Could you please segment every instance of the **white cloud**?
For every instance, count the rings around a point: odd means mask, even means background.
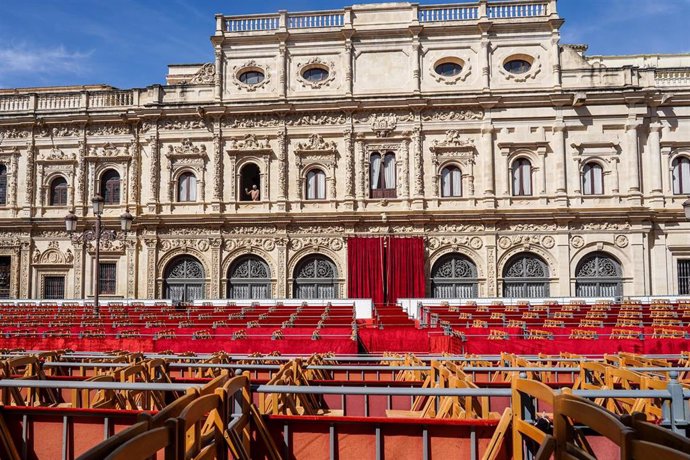
[[[44,47],[35,46],[24,43],[9,43],[0,41],[0,77],[14,77],[26,75],[34,78],[59,74],[73,74],[82,73],[85,68],[85,63],[92,53],[84,53],[67,50],[64,46]]]

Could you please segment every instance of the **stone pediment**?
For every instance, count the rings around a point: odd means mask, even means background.
[[[233,153],[239,153],[243,152],[254,153],[267,153],[272,151],[269,143],[268,138],[260,139],[253,134],[248,134],[239,139],[230,139],[228,146],[228,152]]]
[[[67,249],[64,253],[54,246],[42,252],[36,248],[32,256],[32,261],[34,265],[72,265],[74,260],[74,256],[71,250]]]
[[[190,139],[184,139],[180,145],[176,146],[169,145],[166,154],[166,158],[178,160],[188,158],[208,160],[208,156],[205,145],[195,146]]]
[[[298,143],[294,153],[333,153],[337,150],[336,143],[332,141],[326,141],[321,135],[317,134],[312,134],[307,142],[302,142]]]
[[[112,160],[118,159],[123,160],[129,160],[131,157],[129,143],[121,147],[121,148],[111,143],[107,143],[100,147],[93,146],[86,157],[89,160],[94,160],[106,158]]]
[[[58,148],[54,147],[47,151],[41,153],[41,154],[36,162],[43,163],[71,163],[76,162],[76,157],[75,153],[65,152]]]
[[[462,137],[458,130],[447,130],[444,139],[440,141],[436,139],[430,149],[433,153],[455,152],[459,151],[464,152],[471,152],[475,150],[474,140]]]

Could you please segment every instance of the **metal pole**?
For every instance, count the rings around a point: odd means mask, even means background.
[[[96,233],[95,244],[95,267],[94,272],[95,276],[94,285],[95,283],[94,292],[94,311],[96,316],[100,316],[99,313],[99,291],[100,269],[100,250],[101,228],[101,215],[99,212],[96,216],[95,233]]]

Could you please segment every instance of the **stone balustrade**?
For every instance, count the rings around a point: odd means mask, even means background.
[[[25,112],[35,111],[40,112],[47,112],[81,110],[89,108],[100,109],[127,107],[135,106],[139,103],[138,90],[112,90],[114,91],[78,92],[65,92],[43,93],[20,94],[0,95],[0,113]]]
[[[279,28],[280,20],[280,14],[270,14],[268,15],[256,15],[237,17],[228,17],[224,18],[225,30],[227,32],[244,32],[267,31],[272,31]]]
[[[292,14],[288,15],[288,28],[291,29],[319,28],[340,27],[344,26],[344,13],[342,12],[322,12],[310,14]]]
[[[521,3],[523,2],[510,2],[512,3],[490,4],[487,7],[487,18],[494,19],[518,18],[527,17],[532,17],[547,16],[547,2]]]
[[[419,21],[424,23],[433,22],[459,21],[474,20],[479,19],[479,8],[476,6],[445,6],[441,7],[419,7],[418,17]]]
[[[660,87],[675,87],[690,86],[690,69],[663,69],[656,71],[655,78],[656,85]]]

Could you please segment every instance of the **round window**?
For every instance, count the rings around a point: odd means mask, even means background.
[[[515,74],[523,74],[527,72],[531,69],[532,64],[524,59],[512,59],[504,64],[504,69],[509,72]]]
[[[459,64],[454,62],[443,62],[445,63],[438,64],[435,68],[435,72],[442,76],[448,77],[452,77],[457,75],[461,73],[463,67]]]
[[[302,76],[305,80],[313,82],[323,81],[327,79],[329,75],[329,71],[327,69],[319,67],[313,67],[303,71]]]
[[[255,85],[261,83],[264,79],[264,75],[261,71],[255,70],[251,70],[241,73],[238,79],[243,83],[249,85]]]

